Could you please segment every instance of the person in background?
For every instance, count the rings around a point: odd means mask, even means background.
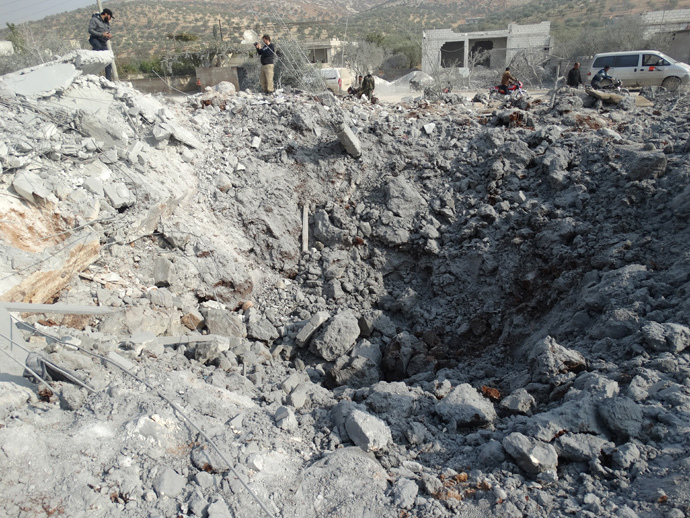
[[[580,64],[579,62],[575,62],[572,69],[568,72],[567,81],[567,85],[573,88],[577,89],[580,84],[584,84],[581,77]]]
[[[274,76],[275,48],[271,41],[270,35],[264,33],[261,43],[257,42],[255,46],[261,62],[260,82],[263,93],[271,94],[274,90],[273,78]]]
[[[501,80],[501,84],[499,88],[500,92],[505,95],[508,91],[508,87],[512,84],[517,84],[518,80],[510,74],[510,67],[506,67],[505,71],[502,76]]]
[[[92,15],[88,25],[89,41],[94,51],[103,51],[108,50],[107,43],[112,37],[110,30],[110,21],[114,19],[112,11],[106,7],[100,14],[96,13]],[[105,69],[106,80],[112,80],[112,65],[108,65]]]
[[[591,85],[593,89],[600,89],[602,80],[606,79],[610,79],[613,77],[608,74],[611,66],[607,65],[602,69],[594,76],[591,81]]]
[[[370,71],[368,71],[367,75],[363,78],[359,96],[364,95],[370,100],[372,99],[372,95],[375,88],[375,81]]]

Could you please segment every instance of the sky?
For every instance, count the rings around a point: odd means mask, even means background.
[[[97,1],[81,0],[0,0],[0,29],[6,28],[6,22],[18,24],[30,21],[42,19],[46,16],[89,6],[93,6],[94,12],[97,10]],[[104,8],[108,4],[104,1]]]

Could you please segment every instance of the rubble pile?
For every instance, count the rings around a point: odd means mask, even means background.
[[[255,517],[265,515],[300,517],[334,516],[683,517],[690,513],[689,227],[689,99],[651,91],[653,106],[595,104],[574,92],[516,107],[471,102],[456,93],[392,105],[343,100],[338,115],[359,141],[361,156],[354,159],[332,130],[335,113],[316,96],[288,90],[271,97],[220,88],[176,102],[141,94],[126,85],[86,75],[46,94],[26,96],[1,88],[0,151],[2,194],[0,205],[0,301],[51,303],[74,310],[22,314],[6,352],[31,351],[37,368],[54,381],[37,389],[16,373],[0,377],[0,460],[3,515]],[[96,306],[105,313],[91,316],[83,308]],[[62,366],[69,378],[49,366]]]

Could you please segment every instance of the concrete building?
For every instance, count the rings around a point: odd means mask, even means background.
[[[475,63],[491,68],[501,68],[506,66],[516,54],[526,51],[548,54],[553,40],[550,35],[550,21],[527,25],[509,24],[507,30],[484,31],[457,33],[450,29],[424,31],[422,47],[422,71],[433,76],[438,67],[466,69],[469,65],[471,54],[480,51],[488,51],[486,58],[480,63]]]
[[[677,10],[653,11],[640,14],[645,30],[645,37],[649,37],[656,33],[668,33],[671,39],[670,46],[666,52],[673,58],[686,63],[690,63],[690,9],[679,9]]]
[[[316,63],[331,64],[338,59],[342,52],[343,42],[342,42],[336,38],[328,40],[318,40],[302,42],[301,45],[304,49],[308,59],[312,63]]]

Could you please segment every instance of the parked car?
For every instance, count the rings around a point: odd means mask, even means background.
[[[676,91],[680,86],[690,84],[690,65],[675,60],[659,51],[650,50],[632,51],[601,53],[596,55],[591,65],[587,76],[590,81],[596,73],[607,65],[611,67],[609,74],[614,77],[621,80],[625,87],[662,86],[671,91]]]
[[[352,83],[351,75],[348,69],[342,68],[322,68],[320,71],[321,76],[326,84],[327,88],[336,94],[343,94]]]

